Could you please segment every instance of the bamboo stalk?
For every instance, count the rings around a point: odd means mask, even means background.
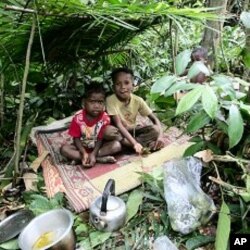
[[[19,171],[19,167],[20,149],[21,132],[22,126],[22,122],[24,106],[25,93],[26,89],[27,79],[29,71],[30,63],[31,50],[34,38],[36,23],[36,18],[34,14],[33,19],[32,26],[30,34],[30,36],[27,49],[25,65],[24,73],[22,82],[20,99],[19,110],[17,118],[16,134],[15,147],[16,151],[15,158],[15,173],[16,175]]]
[[[4,76],[3,72],[0,76],[0,127],[3,127],[4,121]]]

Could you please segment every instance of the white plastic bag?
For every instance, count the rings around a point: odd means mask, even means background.
[[[167,236],[162,236],[158,237],[155,241],[153,245],[153,250],[178,250],[178,249]]]
[[[215,206],[212,199],[204,193],[200,186],[200,178],[202,167],[201,161],[193,157],[187,157],[180,159],[176,159],[168,161],[163,164],[164,177],[164,193],[167,204],[168,209],[168,213],[173,230],[177,231],[183,234],[187,234],[191,232],[201,225],[206,224],[209,220],[213,214],[215,210]]]

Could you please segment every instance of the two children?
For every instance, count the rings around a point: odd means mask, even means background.
[[[117,68],[111,74],[114,87],[114,94],[106,98],[108,116],[104,110],[105,92],[98,86],[94,86],[85,93],[86,97],[84,101],[84,108],[75,115],[71,123],[69,130],[69,134],[73,137],[74,145],[64,145],[61,149],[61,154],[70,159],[81,161],[84,167],[93,167],[96,161],[103,162],[115,162],[115,157],[109,156],[122,150],[121,145],[134,148],[137,153],[141,154],[144,147],[150,148],[152,151],[157,150],[164,147],[163,134],[160,122],[142,98],[132,94],[134,76],[132,70],[125,68]],[[142,127],[136,124],[136,118],[138,114],[148,117],[154,124]],[[113,121],[114,126],[110,124],[110,116]],[[105,144],[103,139],[106,139]]]

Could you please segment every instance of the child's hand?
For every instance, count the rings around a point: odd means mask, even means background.
[[[82,163],[83,167],[91,167],[90,162],[90,158],[88,153],[86,151],[83,155],[82,159]]]
[[[143,147],[140,143],[136,142],[138,143],[135,143],[133,147],[136,152],[136,153],[141,154],[142,154]]]
[[[164,146],[164,141],[162,137],[158,137],[158,138],[155,142],[153,150],[157,150],[163,148]]]
[[[96,157],[92,152],[89,156],[89,164],[91,167],[95,165],[96,161]]]

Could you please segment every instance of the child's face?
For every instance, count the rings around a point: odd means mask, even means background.
[[[104,104],[105,98],[103,94],[101,93],[93,93],[88,97],[86,98],[84,104],[86,112],[89,116],[94,117],[98,117],[104,109]]]
[[[118,74],[115,79],[114,86],[114,91],[119,100],[123,101],[127,101],[130,99],[130,95],[133,90],[133,78],[131,74],[123,72],[118,73]]]
[[[205,55],[203,53],[199,52],[194,52],[196,53],[192,53],[192,61],[205,61]]]

